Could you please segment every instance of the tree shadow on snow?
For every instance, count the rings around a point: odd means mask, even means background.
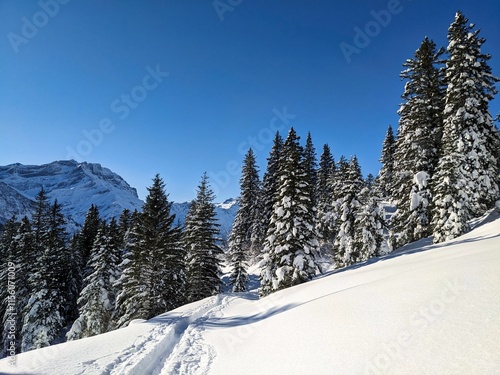
[[[302,304],[288,304],[286,305],[272,308],[266,311],[246,316],[225,317],[217,318],[211,318],[204,323],[204,326],[208,328],[235,327],[256,323],[266,319],[280,314],[290,310]]]

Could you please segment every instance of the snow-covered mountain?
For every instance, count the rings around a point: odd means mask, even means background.
[[[57,199],[63,207],[63,212],[70,222],[70,230],[82,225],[90,205],[95,204],[99,209],[101,216],[106,219],[119,216],[124,209],[141,210],[144,202],[138,198],[136,189],[130,186],[122,177],[99,164],[70,161],[57,161],[42,165],[23,165],[18,163],[0,167],[0,226],[13,216],[21,217],[25,215],[30,216],[33,211],[35,198],[42,186],[51,201]],[[225,202],[216,205],[217,216],[220,225],[221,237],[225,240],[229,234],[238,206],[235,199],[230,199]],[[189,207],[189,202],[173,204],[172,211],[182,225]]]
[[[143,203],[137,196],[137,191],[118,175],[107,168],[103,167],[99,164],[71,161],[58,161],[42,165],[30,165],[14,164],[0,167],[0,182],[9,188],[7,192],[8,196],[0,201],[2,215],[0,218],[3,222],[13,215],[28,215],[33,211],[29,209],[40,189],[44,189],[51,201],[56,199],[62,205],[64,215],[74,224],[81,225],[91,204],[98,206],[102,217],[106,219],[119,216],[125,208],[132,210],[141,208]]]
[[[0,361],[0,374],[82,374],[139,375],[190,374],[249,374],[363,374],[367,375],[436,374],[499,374],[500,360],[500,217],[496,211],[480,219],[471,223],[473,230],[466,235],[438,245],[432,245],[432,239],[425,239],[407,246],[389,255],[326,274],[309,282],[259,298],[256,289],[248,293],[224,294],[186,305],[147,321],[133,321],[128,327],[101,335],[61,344],[17,355],[12,366],[8,357]]]

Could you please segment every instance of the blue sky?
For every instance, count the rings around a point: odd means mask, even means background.
[[[448,27],[458,8],[482,30],[481,35],[487,39],[483,52],[491,53],[493,73],[500,77],[500,3],[496,0],[475,1],[469,0],[456,1],[406,0],[375,1],[283,0],[151,1],[46,0],[36,1],[2,0],[0,4],[0,78],[0,164],[39,164],[70,158],[100,163],[118,173],[137,189],[142,199],[156,172],[163,176],[171,200],[182,201],[192,199],[203,172],[208,172],[219,201],[239,194],[239,166],[249,145],[253,145],[262,173],[265,167],[273,133],[278,129],[284,136],[292,125],[304,141],[309,130],[318,153],[327,142],[335,157],[357,155],[365,175],[378,173],[381,146],[388,124],[397,129],[397,113],[404,84],[398,77],[405,59],[410,58],[426,35],[445,47]],[[344,42],[358,50],[346,56],[340,47]],[[366,40],[354,40],[358,29],[371,33]],[[498,98],[490,106],[493,116],[500,112]]]

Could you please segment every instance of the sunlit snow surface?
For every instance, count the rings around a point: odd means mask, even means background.
[[[477,227],[465,236],[440,245],[429,245],[430,241],[425,240],[385,257],[346,269],[326,274],[313,281],[258,299],[256,291],[243,294],[226,294],[190,304],[146,322],[137,321],[127,328],[95,337],[67,343],[18,355],[16,367],[9,366],[9,359],[0,360],[0,373],[7,374],[299,374],[500,374],[500,218],[494,213],[482,221],[473,223]]]

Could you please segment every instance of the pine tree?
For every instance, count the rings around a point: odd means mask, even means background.
[[[448,31],[448,50],[449,57],[446,63],[446,78],[447,88],[445,98],[444,120],[442,152],[433,181],[433,188],[435,197],[434,204],[433,227],[434,241],[439,242],[454,238],[462,234],[468,229],[467,222],[470,218],[480,215],[490,208],[499,196],[498,175],[498,148],[500,144],[500,137],[489,112],[489,102],[497,92],[493,84],[499,79],[492,75],[491,68],[487,63],[491,56],[480,52],[485,40],[474,27],[462,13],[458,12]]]
[[[263,243],[265,239],[267,230],[272,216],[274,204],[276,203],[278,195],[279,177],[279,167],[280,159],[283,147],[283,140],[278,131],[275,136],[273,146],[270,152],[270,154],[267,160],[268,161],[266,171],[263,177],[262,190],[262,226],[263,230],[261,232],[262,237],[258,238],[259,243]]]
[[[355,231],[353,240],[354,244],[355,252],[359,254],[359,261],[365,261],[373,257],[381,255],[380,251],[383,239],[383,232],[384,222],[380,208],[378,199],[368,187],[364,187],[359,194],[360,208],[356,214],[354,222]]]
[[[398,247],[431,235],[431,213],[430,209],[432,197],[429,184],[437,165],[442,134],[443,86],[440,70],[438,65],[443,49],[436,50],[436,44],[426,37],[412,59],[408,59],[403,66],[407,69],[401,73],[401,78],[408,80],[402,97],[405,102],[399,110],[400,118],[397,140],[395,146],[393,184],[393,200],[397,208],[397,212],[392,219],[392,231],[398,236],[397,243]]]
[[[221,288],[221,260],[223,252],[216,242],[219,231],[216,218],[215,205],[212,203],[215,197],[209,185],[207,173],[202,176],[200,184],[197,189],[197,195],[194,201],[191,202],[188,213],[186,218],[183,236],[183,245],[187,252],[186,269],[188,289],[187,290],[187,299],[190,303],[219,293]]]
[[[310,132],[308,132],[306,143],[304,149],[304,156],[303,161],[307,185],[308,183],[310,198],[310,205],[311,209],[316,206],[316,197],[315,190],[317,183],[318,175],[318,168],[315,148],[313,144],[312,139]]]
[[[292,127],[283,146],[279,163],[278,175],[279,179],[278,196],[273,208],[273,213],[268,231],[264,249],[264,258],[261,264],[261,295],[266,295],[274,291],[292,286],[310,280],[316,273],[318,269],[315,261],[315,257],[319,249],[319,245],[313,225],[314,221],[313,213],[311,209],[311,190],[308,184],[304,161],[304,152],[299,143],[299,138]]]
[[[114,286],[117,291],[115,310],[112,317],[112,323],[115,328],[119,328],[127,326],[132,319],[148,319],[151,309],[151,285],[149,284],[151,280],[151,259],[150,254],[144,246],[141,235],[141,230],[140,226],[141,214],[132,215],[131,229],[126,234],[124,241],[124,249],[123,260],[119,267],[121,271],[120,278],[115,282]]]
[[[252,149],[249,149],[244,160],[240,182],[240,187],[241,193],[239,201],[239,208],[235,218],[229,238],[229,249],[228,256],[231,268],[230,282],[233,292],[241,292],[246,291],[246,285],[248,281],[247,263],[251,256],[258,252],[259,254],[261,248],[260,244],[256,243],[257,239],[255,235],[257,231],[256,227],[260,226],[259,220],[261,220],[258,203],[261,198],[261,188],[255,156]]]
[[[168,199],[165,189],[165,184],[158,174],[156,175],[151,186],[148,191],[141,218],[141,230],[142,246],[149,252],[152,263],[151,278],[151,297],[149,318],[150,318],[182,305],[185,300],[186,277],[184,260],[185,254],[180,243],[180,229],[174,225],[175,215],[170,213],[172,204]]]
[[[361,259],[360,248],[356,246],[355,240],[356,228],[356,218],[361,207],[359,199],[359,195],[363,186],[363,181],[359,164],[355,155],[351,159],[348,165],[340,167],[339,170],[343,176],[342,183],[337,201],[338,208],[337,225],[338,230],[334,246],[336,268],[345,267],[357,262]],[[342,171],[345,167],[346,171]]]
[[[317,173],[317,177],[315,190],[316,208],[316,229],[322,252],[323,253],[331,254],[334,238],[332,221],[336,221],[332,217],[333,213],[332,212],[332,182],[334,178],[336,170],[335,161],[328,145],[326,143],[323,147],[323,151],[320,157],[319,167]]]
[[[67,258],[65,223],[61,210],[61,205],[56,201],[49,208],[47,197],[42,189],[36,198],[36,211],[33,217],[33,234],[35,246],[35,251],[38,257],[36,271],[29,276],[28,281],[31,295],[23,311],[24,319],[22,329],[22,351],[26,351],[47,346],[60,336],[60,332],[66,322],[67,295],[65,289],[65,283],[67,276],[68,265],[66,264]]]
[[[78,300],[79,310],[79,316],[73,324],[71,329],[66,336],[68,340],[73,340],[107,332],[110,326],[111,316],[114,309],[115,299],[113,284],[118,276],[119,249],[114,242],[111,231],[117,229],[116,222],[108,227],[103,223],[98,231],[90,256],[88,267],[91,272],[85,279],[85,287],[81,292]]]
[[[84,268],[88,263],[95,239],[97,235],[99,228],[101,224],[101,220],[98,207],[92,204],[88,211],[81,231],[78,237],[81,257],[82,265],[83,272],[82,277],[87,277],[91,270]],[[82,288],[86,286],[83,284]]]
[[[382,152],[380,160],[382,167],[379,172],[377,183],[377,188],[379,192],[382,197],[388,197],[392,196],[394,160],[395,146],[395,140],[392,127],[389,126],[383,143]]]

